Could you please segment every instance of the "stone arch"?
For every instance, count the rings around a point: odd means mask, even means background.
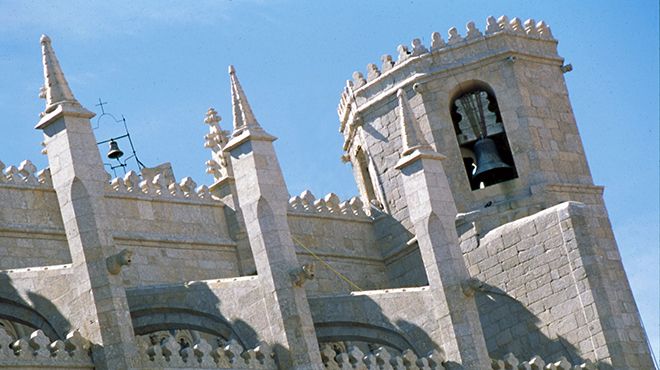
[[[459,83],[451,90],[448,108],[465,168],[465,172],[472,190],[476,190],[481,188],[517,178],[518,176],[495,92],[491,86],[482,80],[468,80]]]
[[[400,333],[394,330],[381,326],[368,323],[349,321],[335,321],[331,322],[314,323],[317,337],[318,343],[337,342],[360,342],[377,344],[389,347],[401,352],[407,349],[412,349],[416,351],[414,346]]]
[[[452,102],[462,94],[468,91],[480,89],[484,90],[490,95],[496,97],[495,91],[490,84],[484,81],[476,79],[472,79],[459,82],[450,90],[449,99],[447,103],[450,110],[451,108]]]
[[[0,297],[0,319],[10,321],[8,322],[24,325],[35,330],[39,329],[43,331],[45,335],[52,339],[64,339],[55,329],[46,317],[31,307],[22,303],[6,298]]]
[[[159,306],[131,310],[131,316],[135,334],[138,335],[144,335],[160,331],[183,329],[193,330],[222,338],[224,340],[234,339],[244,346],[245,344],[235,331],[229,322],[223,318],[208,313],[187,308]]]

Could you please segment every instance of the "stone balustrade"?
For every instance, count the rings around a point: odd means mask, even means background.
[[[60,340],[51,340],[40,330],[36,330],[26,338],[15,339],[10,336],[0,326],[0,368],[8,368],[12,369],[21,368],[75,369],[94,369],[90,353],[91,344],[76,331],[71,332],[64,341]]]
[[[572,365],[565,357],[561,357],[556,361],[547,363],[539,356],[534,356],[528,361],[519,361],[513,354],[509,353],[499,360],[492,360],[492,370],[499,370],[511,369],[530,370],[595,370],[599,368],[589,360],[588,360],[578,365]]]
[[[405,350],[399,355],[393,355],[386,348],[381,347],[374,351],[365,353],[356,346],[349,346],[347,351],[338,351],[328,344],[322,345],[321,354],[322,360],[326,369],[335,370],[355,369],[368,370],[444,370],[445,368],[443,364],[446,360],[444,353],[441,351],[434,350],[426,356],[419,357],[411,350]]]
[[[253,349],[246,350],[234,340],[230,340],[223,346],[214,347],[201,337],[191,346],[181,346],[172,335],[168,335],[155,344],[147,335],[136,337],[143,366],[151,368],[183,368],[188,369],[192,368],[209,369],[263,369],[274,370],[278,369],[271,348],[263,342]]]
[[[322,360],[326,369],[335,370],[347,370],[351,369],[372,370],[445,370],[446,358],[443,352],[435,350],[425,356],[419,357],[410,349],[403,351],[400,355],[391,353],[388,349],[381,347],[374,351],[365,353],[356,346],[348,346],[346,351],[334,348],[329,344],[323,344],[321,350]],[[499,359],[492,359],[491,370],[511,370],[515,369],[522,370],[595,370],[599,368],[589,360],[577,365],[571,364],[566,358],[562,357],[555,361],[547,363],[539,356],[535,356],[527,361],[521,361],[510,353]]]

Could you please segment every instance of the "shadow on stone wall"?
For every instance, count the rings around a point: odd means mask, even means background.
[[[21,324],[33,329],[41,329],[47,337],[53,340],[58,339],[64,340],[67,334],[71,329],[71,325],[69,321],[49,299],[33,291],[26,291],[27,300],[22,297],[18,289],[15,287],[11,277],[5,273],[0,273],[0,318],[13,323]]]
[[[554,361],[563,356],[570,362],[574,364],[583,363],[586,359],[581,356],[579,350],[560,335],[555,339],[550,338],[540,330],[539,326],[543,324],[542,320],[531,312],[521,303],[499,288],[482,282],[482,288],[476,292],[475,297],[486,342],[488,351],[491,358],[502,358],[508,353],[512,353],[519,358],[531,358],[538,355],[547,361]],[[597,363],[599,369],[604,370],[612,369],[611,364]]]
[[[259,336],[255,329],[246,322],[240,319],[228,320],[221,310],[222,303],[219,297],[203,282],[182,285],[132,289],[127,290],[127,297],[134,329],[136,335],[145,335],[157,331],[183,329],[194,330],[216,336],[225,341],[235,340],[245,348],[251,348],[257,345],[259,341]]]
[[[251,311],[251,304],[258,300],[262,300],[260,296],[253,299],[245,296],[236,296],[230,294],[234,299],[230,302],[223,302],[218,296],[206,283],[198,282],[189,284],[127,289],[127,297],[134,328],[136,335],[146,335],[161,331],[167,331],[172,333],[176,330],[192,330],[214,336],[220,340],[215,345],[224,346],[233,341],[245,349],[251,349],[262,345],[266,340],[263,333],[246,321],[239,318],[229,319],[223,311],[223,305],[236,305],[230,309],[235,312],[245,313],[246,317],[255,313]],[[276,355],[276,358],[289,357],[290,353],[281,343],[273,343],[267,343]],[[229,286],[227,289],[236,289]]]
[[[408,231],[404,225],[392,216],[386,213],[382,213],[372,207],[372,212],[377,212],[374,227],[376,235],[376,242],[383,256],[392,255],[396,256],[390,261],[386,261],[386,274],[389,280],[384,288],[419,287],[428,285],[428,281],[422,259],[416,243],[405,247],[414,235]],[[402,252],[394,252],[400,248],[404,251]],[[414,248],[414,250],[408,250],[408,248]]]
[[[428,334],[428,328],[424,328],[411,320],[420,318],[419,312],[424,317],[429,316],[428,312],[415,309],[416,302],[407,302],[401,297],[390,299],[384,291],[379,297],[384,299],[381,303],[366,295],[318,298],[310,300],[315,327],[319,344],[357,344],[364,347],[363,351],[372,350],[381,346],[394,350],[400,353],[408,349],[412,350],[418,357],[427,356],[432,350],[441,351],[440,343],[435,342]],[[389,315],[384,312],[380,304],[388,304],[398,308],[397,312],[393,315]],[[341,348],[335,348],[338,354]]]

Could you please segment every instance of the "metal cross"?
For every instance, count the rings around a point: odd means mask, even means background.
[[[109,104],[106,102],[102,102],[101,98],[99,98],[99,103],[94,106],[100,106],[100,108],[102,112],[102,114],[105,114],[103,106],[105,105],[103,104]]]

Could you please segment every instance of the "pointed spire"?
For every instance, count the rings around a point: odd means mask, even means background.
[[[397,92],[397,96],[399,101],[399,110],[403,147],[402,156],[406,156],[416,150],[420,149],[432,150],[420,130],[419,125],[416,119],[403,89],[399,89]]]
[[[232,105],[234,124],[234,137],[247,128],[259,129],[261,128],[253,113],[251,108],[240,83],[236,75],[235,69],[233,65],[229,65],[229,72],[231,84]]]
[[[42,47],[42,51],[44,78],[44,85],[41,90],[40,97],[46,99],[46,105],[45,114],[53,111],[58,104],[69,104],[78,108],[82,108],[70,89],[59,64],[58,60],[52,47],[50,38],[46,35],[41,35],[40,42]]]

